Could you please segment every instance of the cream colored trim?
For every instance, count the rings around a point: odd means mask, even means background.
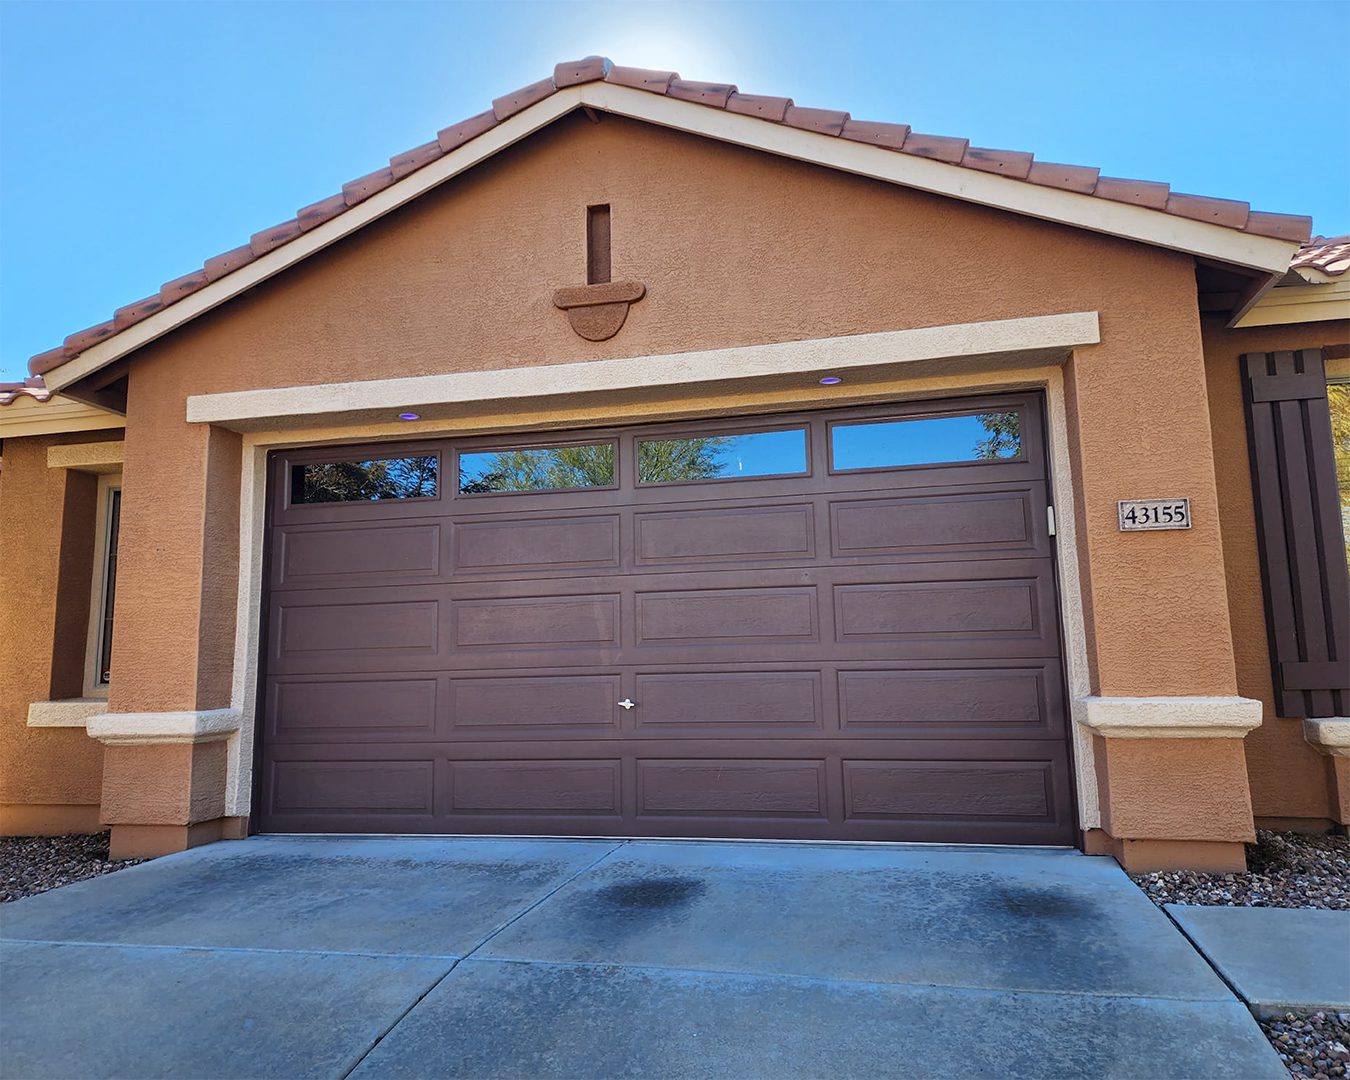
[[[113,441],[68,444],[48,447],[48,468],[67,469],[97,474],[117,474],[121,472],[124,459],[125,442]]]
[[[1334,756],[1350,757],[1350,717],[1304,718],[1303,727],[1305,740],[1323,753]]]
[[[86,638],[83,691],[86,698],[108,698],[109,686],[98,681],[101,640],[101,626],[107,587],[106,572],[106,559],[110,531],[109,513],[112,491],[121,489],[122,479],[120,472],[100,475],[98,482],[92,576],[90,592],[90,609]]]
[[[30,702],[27,717],[27,726],[38,728],[85,728],[89,718],[106,712],[107,706],[106,698],[80,698],[51,701]]]
[[[125,427],[125,417],[63,396],[56,396],[46,402],[39,402],[25,395],[0,409],[0,439],[121,428]]]
[[[1234,324],[1238,328],[1326,321],[1350,321],[1350,277],[1330,280],[1326,284],[1284,285],[1270,289],[1245,315]]]
[[[47,373],[47,385],[59,390],[329,245],[574,110],[584,106],[771,153],[962,200],[1202,256],[1275,274],[1283,273],[1299,245],[1140,207],[1029,183],[733,113],[609,83],[593,83],[564,88],[337,216],[100,343]]]
[[[1143,739],[1208,738],[1241,738],[1262,723],[1262,705],[1260,701],[1238,697],[1089,697],[1085,699],[1081,723],[1093,732],[1108,738]]]
[[[1283,273],[1299,245],[1141,207],[1027,182],[784,125],[768,124],[759,119],[607,83],[584,84],[583,103],[597,109],[941,195],[1275,273]]]
[[[205,742],[229,738],[239,730],[241,717],[236,709],[203,711],[124,713],[102,713],[89,717],[87,724],[87,734],[107,745],[177,744]]]
[[[1052,489],[1058,513],[1056,538],[1067,675],[1075,717],[1088,691],[1088,650],[1077,543],[1063,371],[1056,365],[1029,369],[985,371],[947,371],[902,377],[877,374],[824,391],[817,384],[774,386],[739,395],[732,401],[710,395],[673,406],[667,401],[607,403],[601,396],[581,405],[538,407],[513,412],[502,409],[432,422],[343,424],[334,420],[322,427],[250,432],[244,435],[240,503],[240,564],[232,706],[241,716],[239,731],[229,742],[226,815],[239,816],[250,813],[259,670],[267,454],[275,449],[398,438],[468,435],[727,415],[750,414],[1012,390],[1041,389],[1046,392]],[[1091,732],[1075,725],[1074,762],[1081,828],[1088,829],[1101,825]]]
[[[541,363],[495,370],[196,395],[187,398],[187,420],[244,430],[335,413],[347,421],[425,407],[519,400],[724,383],[729,379],[789,375],[813,375],[927,361],[1017,360],[1038,364],[1063,361],[1074,347],[1100,342],[1098,313],[1082,312],[669,354],[560,364]]]

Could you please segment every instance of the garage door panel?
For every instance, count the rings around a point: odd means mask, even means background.
[[[298,526],[278,529],[275,534],[274,587],[311,587],[327,585],[398,585],[433,578],[439,574],[442,527],[437,522],[411,523],[379,522],[340,526]]]
[[[435,733],[437,724],[438,680],[434,677],[411,679],[394,678],[269,680],[268,737],[279,740],[307,740],[336,738],[424,738]]]
[[[925,738],[1064,738],[1063,688],[1057,661],[1042,665],[1021,667],[980,666],[972,667],[881,669],[842,669],[837,673],[841,732],[862,737]]]
[[[816,737],[825,730],[822,672],[794,670],[790,671],[711,671],[637,674],[635,680],[637,707],[632,712],[638,737],[682,737],[700,740],[738,735],[755,738],[782,737]]]
[[[547,648],[560,649],[620,644],[620,622],[619,595],[597,596],[546,596],[454,601],[452,605],[453,641],[458,648]]]
[[[1074,830],[1056,588],[1038,397],[1023,394],[962,401],[918,402],[789,416],[529,436],[530,447],[606,442],[617,448],[612,472],[572,491],[456,493],[460,454],[487,455],[524,444],[519,436],[315,450],[277,456],[274,467],[259,819],[265,829],[783,838],[1069,843]],[[415,452],[438,461],[435,497],[416,484],[364,501],[344,485],[351,467],[309,470],[303,491],[352,501],[290,505],[286,491],[292,464],[395,459]],[[639,484],[634,454],[641,440],[697,442],[705,433],[719,458],[709,478]],[[806,474],[775,477],[750,443],[735,443],[734,476],[721,435],[785,428],[802,429],[812,454]],[[1018,412],[1021,429],[988,454],[973,422],[897,426],[891,421]],[[855,470],[829,471],[832,423],[876,420],[846,451]],[[954,437],[928,445],[914,433],[941,429]],[[929,456],[983,458],[934,464]]]
[[[453,526],[454,572],[458,575],[481,573],[517,573],[525,571],[620,568],[620,516],[616,513],[602,516],[548,516],[506,517],[457,523]]]
[[[373,661],[371,654],[436,656],[439,644],[439,602],[433,599],[396,601],[378,600],[372,596],[364,602],[279,606],[274,636],[275,656],[278,660],[293,660],[305,654],[323,654],[330,659],[340,653],[359,653],[367,664]]]
[[[1040,484],[1012,491],[928,494],[865,499],[834,498],[829,501],[832,553],[835,558],[873,559],[888,557],[935,557],[945,559],[958,555],[992,557],[1023,557],[1048,554],[1048,538],[1039,526],[1047,500]]]
[[[706,560],[759,562],[784,559],[811,560],[815,557],[814,527],[815,507],[811,502],[795,504],[683,510],[674,512],[640,512],[634,515],[636,565],[640,567],[658,567]]]
[[[744,642],[786,641],[815,642],[819,640],[816,589],[807,588],[735,588],[639,593],[636,598],[636,632],[638,645],[704,644],[711,641]]]
[[[881,761],[847,760],[843,762],[846,817],[875,819],[934,818],[1015,819],[1025,821],[1048,821],[1054,817],[1050,761],[1004,762],[950,761]]]
[[[339,813],[416,815],[430,818],[434,807],[434,759],[421,760],[338,761],[306,760],[273,762],[270,779],[273,812],[281,815]]]
[[[515,760],[459,761],[451,765],[451,815],[488,813],[517,815],[599,815],[616,819],[620,818],[621,780],[621,760],[569,760],[559,761]]]
[[[827,802],[826,762],[822,760],[675,759],[638,758],[637,765],[637,817],[752,817],[825,818]]]
[[[595,738],[599,735],[619,733],[620,710],[616,703],[623,697],[621,675],[616,673],[592,675],[549,675],[452,678],[449,683],[450,736],[463,739],[538,738],[557,739],[573,737]]]

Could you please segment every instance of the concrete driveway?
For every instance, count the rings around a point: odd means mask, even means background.
[[[1287,1076],[1250,1016],[1175,928],[1108,860],[1044,850],[656,841],[265,837],[198,849],[0,907],[0,1073],[8,1077],[698,1077],[878,1076],[1118,1077]]]

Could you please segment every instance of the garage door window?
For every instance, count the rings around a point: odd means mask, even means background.
[[[615,472],[615,445],[611,442],[602,443],[544,447],[522,447],[458,454],[459,494],[464,495],[558,491],[613,487]]]
[[[638,471],[640,484],[653,484],[807,474],[807,446],[805,428],[785,430],[719,434],[670,439],[638,440]]]
[[[434,497],[437,493],[438,458],[435,454],[411,457],[298,464],[292,467],[291,503],[296,504],[355,502]]]
[[[831,461],[834,471],[845,471],[1016,459],[1021,455],[1020,414],[1015,410],[927,418],[839,424],[831,425]]]

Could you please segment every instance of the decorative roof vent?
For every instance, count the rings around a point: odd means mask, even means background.
[[[610,209],[609,205],[595,205],[587,209],[587,285],[558,288],[553,297],[554,306],[567,312],[572,329],[580,336],[591,341],[606,340],[616,335],[625,322],[630,305],[642,299],[645,294],[645,284],[635,281],[611,282]]]

